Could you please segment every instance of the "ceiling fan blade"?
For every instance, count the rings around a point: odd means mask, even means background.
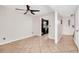
[[[30,10],[31,14],[35,15],[35,13],[34,13],[31,11]]]
[[[26,10],[22,9],[16,8],[16,10],[24,11]]]
[[[41,10],[31,10],[29,11],[35,12],[39,12]]]
[[[27,10],[24,14],[24,15],[27,14]]]
[[[26,5],[27,10],[30,10],[30,6],[28,5]]]

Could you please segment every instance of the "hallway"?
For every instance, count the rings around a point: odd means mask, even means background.
[[[65,52],[77,52],[77,48],[73,40],[72,41],[72,36],[66,36],[64,35],[60,41],[59,41],[57,45],[55,44],[53,39],[50,39],[46,36],[48,35],[46,35],[42,36],[38,37],[40,36],[36,36],[25,39],[14,42],[3,45],[0,46],[0,52],[3,53],[1,52],[15,53],[26,53],[24,52],[31,53],[47,53],[58,52],[62,52],[60,53]]]

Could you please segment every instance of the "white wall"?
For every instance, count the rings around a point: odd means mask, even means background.
[[[37,35],[41,36],[41,18],[43,18],[49,20],[49,36],[48,34],[49,38],[55,39],[54,38],[55,30],[54,26],[55,27],[54,19],[55,21],[54,16],[54,12],[49,13],[42,15],[38,16],[34,16],[29,14],[25,15],[23,15],[23,12],[19,12],[18,10],[18,12],[13,8],[2,6],[0,6],[0,45],[3,44],[11,42],[22,39],[23,38],[29,37],[35,35]],[[7,40],[3,40],[3,37],[7,38],[5,39]]]
[[[75,29],[71,26],[74,25],[74,16],[71,17],[63,18],[63,33],[62,31],[63,35],[73,35],[74,30]],[[68,21],[70,18],[70,26],[68,25]]]
[[[55,30],[54,26],[55,28],[55,21],[54,23],[55,18],[54,20],[55,16],[54,18],[54,12],[50,12],[52,13],[48,13],[40,16],[36,16],[34,20],[33,21],[33,26],[34,24],[33,31],[34,33],[41,36],[41,18],[43,18],[47,20],[49,20],[49,32],[48,37],[52,39],[54,39]]]
[[[62,17],[60,15],[56,10],[55,13],[55,43],[57,44],[60,39],[61,39],[62,35],[62,26],[61,21]]]
[[[54,39],[55,33],[55,24],[54,20],[55,22],[54,12],[50,12],[52,13],[49,13],[40,17],[41,18],[45,18],[43,19],[49,20],[49,31],[48,36],[50,39]]]
[[[62,35],[62,26],[61,22],[62,18],[59,13],[58,16],[58,41],[61,39]]]
[[[77,45],[79,51],[79,7],[78,7],[75,12],[75,27],[74,40],[76,45]],[[78,31],[77,32],[77,30],[78,30]]]
[[[32,25],[33,30],[32,30],[34,35],[42,36],[41,35],[41,21],[39,16],[35,16],[33,20],[31,21],[33,22]]]
[[[18,12],[17,12],[13,9],[2,6],[0,6],[0,44],[3,44],[7,42],[14,41],[20,39],[24,37],[27,37],[32,35],[32,24],[33,16],[29,15],[25,15],[21,14]],[[5,40],[1,39],[4,37],[7,39]]]
[[[73,35],[74,31],[74,28],[71,26],[74,25],[74,16],[65,18],[63,18],[56,10],[55,15],[55,43],[59,43],[57,42],[61,39],[62,35]],[[68,26],[68,21],[70,18],[70,26]],[[62,20],[62,25],[61,22],[61,18]]]

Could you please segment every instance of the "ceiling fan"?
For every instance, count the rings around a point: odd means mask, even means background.
[[[27,10],[26,8],[26,10],[22,9],[16,8],[16,10],[25,11],[24,14],[24,15],[28,13],[29,10],[31,14],[35,15],[34,11],[35,12],[39,12],[41,10],[34,10],[30,9],[30,6],[28,5],[26,5]]]

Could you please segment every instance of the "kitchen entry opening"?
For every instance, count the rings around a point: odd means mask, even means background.
[[[43,18],[41,20],[41,35],[43,35],[48,34],[49,30],[48,25],[49,25],[49,21]]]

